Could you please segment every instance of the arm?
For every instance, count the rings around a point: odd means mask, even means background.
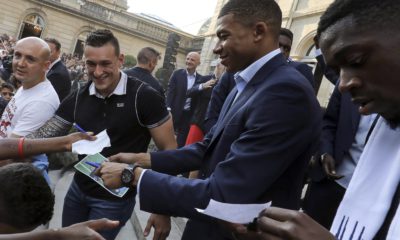
[[[22,146],[24,156],[30,156],[39,154],[44,153],[61,152],[66,151],[71,151],[72,147],[72,143],[84,139],[88,140],[92,140],[95,138],[87,134],[81,133],[74,133],[67,136],[61,137],[42,139],[25,139]],[[0,139],[0,159],[11,158],[19,158],[19,154],[18,151],[20,139],[13,139]]]
[[[171,108],[174,101],[174,100],[176,93],[176,89],[177,71],[174,71],[172,74],[172,75],[169,80],[168,85],[167,95],[166,102],[168,108]]]
[[[78,239],[95,240],[105,240],[96,231],[114,228],[118,226],[119,222],[117,221],[111,221],[107,219],[100,219],[98,220],[93,220],[85,222],[72,225],[71,226],[59,229],[52,229],[32,232],[13,234],[0,234],[0,240],[51,240],[55,239],[64,240],[74,240]]]
[[[46,138],[53,137],[62,136],[66,135],[71,128],[73,124],[66,121],[60,117],[56,115],[49,120],[41,127],[31,134],[27,135],[26,138]]]
[[[257,231],[250,231],[242,225],[238,224],[232,224],[227,226],[234,232],[237,239],[244,240],[322,240],[320,239],[329,240],[336,240],[336,238],[326,229],[304,213],[297,211],[274,207],[270,207],[262,211],[259,215],[257,222]]]

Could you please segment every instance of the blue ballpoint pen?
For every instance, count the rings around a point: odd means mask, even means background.
[[[83,133],[87,134],[87,132],[81,128],[78,124],[74,123],[73,126],[78,130]]]
[[[93,167],[98,168],[102,165],[101,164],[96,162],[85,161],[84,163],[85,163]]]

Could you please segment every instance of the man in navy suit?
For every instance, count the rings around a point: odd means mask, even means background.
[[[284,54],[288,61],[289,65],[293,67],[306,77],[305,78],[309,81],[312,86],[313,88],[314,86],[314,79],[311,67],[304,63],[291,60],[289,56],[290,56],[290,53],[293,40],[293,34],[289,29],[283,28],[280,31],[279,42],[279,46],[283,54]]]
[[[256,203],[272,201],[272,205],[298,209],[304,172],[311,155],[315,152],[320,133],[321,123],[320,108],[311,86],[298,71],[288,65],[286,59],[279,50],[278,40],[282,17],[280,8],[274,0],[256,0],[250,1],[230,0],[222,8],[217,21],[217,36],[219,40],[214,49],[229,72],[238,72],[235,76],[236,86],[227,97],[217,123],[202,141],[176,150],[151,153],[129,154],[120,153],[109,158],[111,162],[103,163],[99,173],[108,187],[113,188],[120,186],[138,186],[141,210],[189,218],[182,239],[233,239],[232,234],[223,230],[216,219],[197,213],[196,208],[204,209],[211,199],[228,203]],[[171,175],[192,170],[200,170],[198,179],[179,178]],[[129,163],[137,162],[140,167],[118,163],[114,161]],[[153,170],[145,170],[141,167],[152,168]]]
[[[60,42],[56,39],[52,38],[47,38],[43,40],[45,40],[49,46],[51,51],[50,59],[51,63],[49,70],[46,75],[46,78],[49,80],[56,91],[59,98],[60,102],[68,95],[71,89],[71,81],[69,73],[66,67],[63,63],[60,58],[60,52],[61,46]]]
[[[177,137],[177,143],[179,148],[185,145],[187,135],[189,131],[190,123],[194,108],[196,104],[194,96],[200,93],[201,89],[200,85],[202,76],[196,72],[197,65],[200,65],[200,55],[196,52],[189,52],[186,57],[186,69],[179,69],[173,72],[169,81],[167,95],[167,106],[172,113],[175,132]],[[190,90],[192,97],[187,96]],[[194,85],[196,89],[192,89]]]

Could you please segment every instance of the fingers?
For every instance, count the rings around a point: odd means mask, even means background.
[[[91,220],[87,222],[87,226],[96,231],[99,230],[105,230],[112,229],[118,227],[119,223],[119,221],[114,221],[104,218],[96,220]]]
[[[153,226],[151,218],[149,218],[147,222],[147,224],[145,228],[143,233],[146,238],[149,234],[151,230],[152,225]]]

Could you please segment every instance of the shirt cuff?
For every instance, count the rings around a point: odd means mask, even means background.
[[[203,88],[203,84],[199,84],[199,88],[197,89],[202,90]]]
[[[137,191],[139,206],[139,210],[140,208],[140,188],[141,180],[143,176],[143,174],[149,169],[143,169],[139,178],[137,186]]]
[[[322,53],[320,49],[315,49],[315,56],[319,56],[323,54]]]

